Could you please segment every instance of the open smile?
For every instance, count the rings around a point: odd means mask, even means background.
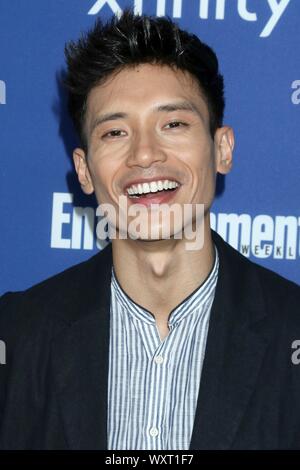
[[[143,204],[149,206],[152,204],[160,204],[169,202],[175,195],[178,191],[181,185],[177,181],[169,179],[165,179],[163,180],[154,180],[145,182],[141,182],[132,184],[126,188],[125,193],[132,203],[136,203]]]

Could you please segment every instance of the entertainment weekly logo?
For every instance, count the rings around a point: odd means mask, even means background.
[[[274,217],[264,214],[253,216],[249,214],[223,213],[211,213],[211,228],[218,232],[228,243],[246,257],[282,259],[293,260],[300,258],[300,217],[291,215],[287,216],[278,215]],[[95,248],[102,249],[108,244],[110,240],[98,240],[95,233],[97,222],[99,218],[96,214],[96,209],[89,207],[73,207],[73,193],[53,192],[52,210],[51,237],[50,247],[58,249],[78,249],[91,250]]]
[[[195,15],[197,10],[200,21],[211,19],[219,20],[224,20],[228,13],[226,7],[230,3],[234,3],[238,15],[243,21],[252,22],[259,22],[264,24],[259,36],[263,38],[270,36],[272,32],[279,22],[291,1],[292,0],[261,0],[255,4],[250,0],[175,0],[167,2],[166,0],[156,0],[156,16],[165,16],[167,6],[173,5],[171,16],[175,19],[181,18],[187,5],[195,7]],[[123,11],[117,0],[96,0],[88,12],[89,15],[96,15],[100,13],[103,7],[110,7],[113,13],[120,17]],[[132,6],[135,14],[143,14],[147,2],[142,0],[133,0],[125,5]],[[259,6],[262,10],[256,10]]]

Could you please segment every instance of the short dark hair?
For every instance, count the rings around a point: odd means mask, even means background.
[[[146,63],[163,65],[167,65],[188,72],[196,78],[208,107],[210,119],[210,132],[213,137],[217,128],[222,126],[225,103],[224,96],[224,84],[223,77],[219,72],[218,59],[213,50],[196,36],[181,29],[168,17],[155,17],[147,15],[135,15],[130,8],[126,8],[121,16],[114,15],[105,25],[98,16],[92,29],[83,34],[77,42],[71,41],[65,45],[65,54],[67,65],[67,73],[63,81],[68,91],[68,104],[69,112],[81,142],[82,147],[87,151],[87,140],[84,130],[84,125],[87,97],[92,88],[103,83],[112,74],[125,67]]]

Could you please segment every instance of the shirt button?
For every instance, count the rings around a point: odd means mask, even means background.
[[[156,437],[159,433],[158,429],[154,427],[153,426],[150,430],[150,434],[152,437]]]
[[[156,364],[162,364],[164,360],[163,356],[159,355],[155,357],[154,360]]]

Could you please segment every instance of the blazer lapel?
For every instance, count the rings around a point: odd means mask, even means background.
[[[190,449],[230,449],[254,387],[267,344],[267,335],[265,330],[260,331],[256,324],[265,317],[266,311],[260,284],[251,265],[242,262],[242,256],[234,250],[212,231],[213,239],[217,246],[220,257],[219,277],[212,309],[205,356]],[[52,358],[54,380],[68,446],[72,449],[107,449],[107,403],[109,348],[110,284],[112,260],[111,246],[110,245],[86,263],[86,267],[80,272],[77,289],[69,289],[64,308],[72,319],[53,343]]]
[[[81,284],[76,292],[72,291],[65,307],[72,310],[72,322],[56,339],[53,345],[53,367],[58,399],[63,421],[67,442],[70,449],[107,449],[107,400],[108,378],[109,348],[110,281],[112,261],[110,245],[105,250],[89,260],[80,275]]]
[[[266,310],[263,299],[262,290],[252,265],[244,263],[241,255],[224,242],[219,235],[212,231],[213,239],[218,249],[220,257],[219,276],[212,308],[204,362],[192,437],[190,446],[190,450],[203,449],[230,449],[254,387],[268,341],[266,331],[257,327],[257,323],[266,316]]]

